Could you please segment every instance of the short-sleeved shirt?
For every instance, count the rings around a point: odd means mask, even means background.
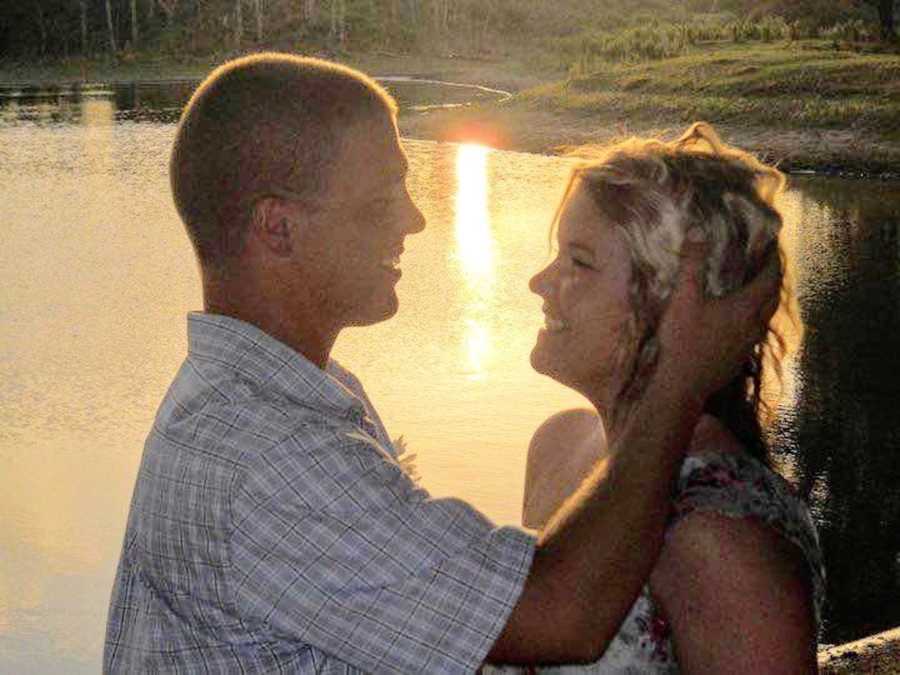
[[[534,554],[535,538],[520,528],[498,527],[461,500],[432,498],[403,472],[387,433],[356,378],[332,361],[324,372],[292,349],[250,324],[219,315],[192,313],[188,316],[189,353],[160,407],[144,449],[111,598],[104,655],[105,673],[469,673],[476,670],[501,632],[522,589]]]

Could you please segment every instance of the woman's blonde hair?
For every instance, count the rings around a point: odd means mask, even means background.
[[[691,230],[699,231],[709,246],[703,277],[705,294],[710,297],[721,297],[744,286],[763,268],[772,255],[780,254],[777,240],[783,221],[773,202],[786,185],[785,175],[745,152],[724,143],[708,123],[697,122],[675,141],[633,138],[605,149],[583,149],[578,153],[590,159],[574,169],[566,194],[577,186],[586,190],[603,219],[622,233],[631,257],[632,269],[629,292],[634,315],[622,348],[629,356],[623,367],[629,368],[619,399],[626,403],[641,395],[659,357],[656,333],[663,310],[677,282],[683,242]],[[783,348],[781,338],[770,329],[770,340],[760,343],[738,378],[709,401],[708,411],[723,419],[747,446],[757,446],[763,460],[766,454],[759,423],[762,352],[767,343],[777,351]]]

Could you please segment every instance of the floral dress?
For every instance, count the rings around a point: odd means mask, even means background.
[[[693,511],[708,511],[735,518],[753,517],[766,524],[797,546],[807,561],[812,585],[816,624],[820,625],[824,601],[825,575],[817,534],[807,507],[785,480],[756,460],[744,454],[707,453],[688,456],[684,462],[675,491],[673,514],[668,527]],[[605,674],[609,675],[674,674],[679,672],[671,638],[670,626],[660,613],[651,596],[649,585],[645,585],[613,640],[599,661],[586,665],[542,667],[535,669],[506,666],[486,666],[482,672],[489,674],[536,673],[562,675]]]

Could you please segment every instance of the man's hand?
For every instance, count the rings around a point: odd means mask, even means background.
[[[771,318],[778,306],[782,275],[780,257],[775,246],[761,272],[746,287],[722,299],[705,299],[702,287],[703,266],[708,251],[705,244],[686,239],[682,252],[683,260],[678,283],[664,315],[659,329],[660,357],[654,378],[658,385],[677,388],[702,406],[707,397],[728,383],[764,336]]]

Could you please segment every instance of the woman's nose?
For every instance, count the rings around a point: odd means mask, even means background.
[[[529,282],[529,289],[534,293],[542,296],[547,294],[549,287],[551,269],[554,263],[550,263],[543,269],[534,275]]]

